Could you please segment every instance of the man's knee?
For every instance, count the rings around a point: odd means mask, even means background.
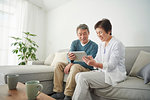
[[[61,69],[62,71],[65,67],[65,63],[59,62],[57,62],[55,66],[55,70]]]
[[[71,71],[75,71],[75,72],[80,70],[82,66],[78,64],[73,64],[70,70]]]

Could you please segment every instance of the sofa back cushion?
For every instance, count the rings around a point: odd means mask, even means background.
[[[142,68],[146,65],[150,63],[150,52],[140,51],[140,52],[131,70],[129,74],[131,76],[136,76],[137,74],[141,69]]]
[[[128,75],[133,65],[136,60],[137,56],[138,56],[140,51],[142,50],[145,51],[150,52],[150,46],[135,46],[131,47],[126,47],[125,50],[125,64],[127,72]]]
[[[137,77],[139,77],[143,79],[144,79],[144,83],[146,84],[150,82],[150,63],[148,64],[141,69],[137,74]]]
[[[55,56],[52,63],[51,64],[52,67],[56,67],[56,65],[58,62],[62,62],[67,64],[68,62],[67,57],[67,53],[69,52],[57,52],[56,51]]]
[[[47,65],[51,65],[51,63],[52,63],[55,56],[55,54],[53,52],[52,54],[48,54],[50,55],[45,59],[44,64]]]

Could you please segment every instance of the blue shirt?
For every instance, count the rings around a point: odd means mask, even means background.
[[[74,40],[71,45],[70,51],[84,51],[88,54],[86,55],[91,55],[94,59],[96,55],[97,54],[98,46],[96,43],[90,40],[89,41],[86,45],[82,46],[80,40]],[[93,66],[89,66],[84,62],[75,61],[72,63],[77,64],[79,64],[84,67],[86,68],[90,68],[88,69],[93,70]],[[72,62],[69,60],[68,58],[69,62]]]

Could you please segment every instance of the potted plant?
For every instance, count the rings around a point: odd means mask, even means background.
[[[30,37],[34,37],[37,35],[33,34],[29,33],[31,32],[23,32],[25,35],[26,36],[22,38],[16,37],[10,37],[16,40],[15,41],[15,42],[10,45],[15,47],[16,48],[11,51],[15,54],[17,54],[18,58],[18,60],[22,60],[21,61],[18,65],[26,65],[29,60],[36,61],[34,60],[38,60],[36,56],[36,52],[38,47],[40,47],[36,44],[37,43],[30,38]]]

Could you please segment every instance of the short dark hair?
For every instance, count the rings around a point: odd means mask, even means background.
[[[112,26],[109,20],[107,19],[103,19],[99,21],[95,24],[94,28],[95,28],[96,31],[96,28],[103,28],[106,32],[107,34],[109,30],[111,33],[112,29]],[[109,34],[112,35],[112,33]]]
[[[87,29],[88,33],[89,31],[89,29],[87,25],[85,24],[81,24],[77,27],[76,32],[78,32],[78,29]]]

